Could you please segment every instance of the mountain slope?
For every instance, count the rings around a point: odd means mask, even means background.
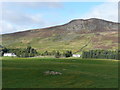
[[[117,49],[118,45],[118,25],[120,24],[112,22],[99,19],[93,18],[90,19],[86,19],[86,20],[81,19],[73,20],[66,24],[52,27],[47,28],[30,30],[26,31],[7,34],[2,35],[2,40],[3,46],[9,47],[12,48],[26,47],[28,44],[35,48],[39,51],[42,52],[46,50],[50,50],[48,51],[54,50],[58,50],[62,51],[67,50],[71,50],[74,52],[75,52],[81,48],[89,42],[89,43],[84,49],[84,50],[95,49]]]

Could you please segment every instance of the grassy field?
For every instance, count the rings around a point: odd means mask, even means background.
[[[116,60],[110,60],[92,59],[82,59],[74,58],[64,59],[46,58],[3,58],[2,62],[3,64],[2,72],[3,76],[3,88],[117,88],[118,86],[118,61]],[[55,71],[60,72],[63,74],[61,75],[45,75],[44,72],[48,70],[52,70]]]

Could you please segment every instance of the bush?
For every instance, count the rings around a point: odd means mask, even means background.
[[[71,57],[72,55],[72,51],[66,51],[64,54],[65,57]]]
[[[60,52],[58,50],[55,54],[56,59],[57,58],[60,58],[61,56]]]

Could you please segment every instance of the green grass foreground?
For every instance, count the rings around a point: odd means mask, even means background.
[[[3,84],[3,88],[117,88],[118,86],[118,61],[116,60],[111,60],[93,59],[95,60],[89,59],[78,59],[73,58],[65,59],[45,58],[3,58],[2,62],[3,66],[2,70]],[[44,72],[48,70],[52,70],[57,71],[62,73],[62,75],[46,75],[42,72]]]

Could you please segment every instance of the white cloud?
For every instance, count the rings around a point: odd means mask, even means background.
[[[43,0],[45,1],[41,0],[0,0],[3,2],[118,2],[120,0]]]
[[[85,15],[84,14],[82,18],[92,18],[90,17],[95,18],[99,18],[107,20],[112,21],[118,22],[118,3],[116,2],[106,2],[102,4],[97,6],[92,9],[87,13]]]
[[[19,31],[24,30],[38,28],[51,25],[51,23],[46,20],[41,13],[37,12],[38,13],[30,13],[25,11],[25,9],[28,10],[32,10],[30,9],[34,10],[42,8],[57,8],[62,7],[60,6],[62,5],[57,2],[53,2],[55,3],[51,2],[45,3],[46,2],[42,3],[44,2],[40,3],[34,2],[33,3],[29,2],[11,2],[13,3],[5,2],[7,3],[3,3],[2,6],[3,6],[2,9],[2,14],[0,14],[0,17],[1,17],[0,20],[1,22],[2,20],[0,27],[1,28],[2,26],[2,33],[6,33]]]
[[[30,9],[34,9],[47,8],[57,8],[62,7],[62,4],[59,2],[3,2],[3,7],[6,8],[16,7],[18,9],[25,8],[26,10],[26,8]]]
[[[3,18],[2,19],[13,24],[18,25],[22,25],[35,24],[33,23],[38,24],[44,24],[44,20],[42,20],[42,15],[40,14],[30,14],[23,12],[25,13],[20,13],[17,11],[8,10],[4,10],[2,14],[3,14]]]
[[[56,2],[65,1],[63,0],[43,0],[45,1],[41,0],[1,0],[1,2]]]
[[[16,30],[14,26],[11,24],[4,21],[0,21],[0,27],[1,33],[7,33],[5,32],[10,33],[12,31]]]
[[[3,21],[1,23],[2,29],[2,33],[6,33],[13,32],[20,30],[28,29],[29,27],[29,29],[31,28],[38,27],[42,27],[40,26],[45,24],[45,19],[44,21],[41,15],[42,14],[30,14],[32,15],[28,14],[20,13],[16,11],[15,12],[9,11],[6,12],[3,12],[3,17],[1,21]]]
[[[105,0],[108,2],[119,2],[119,0]]]

